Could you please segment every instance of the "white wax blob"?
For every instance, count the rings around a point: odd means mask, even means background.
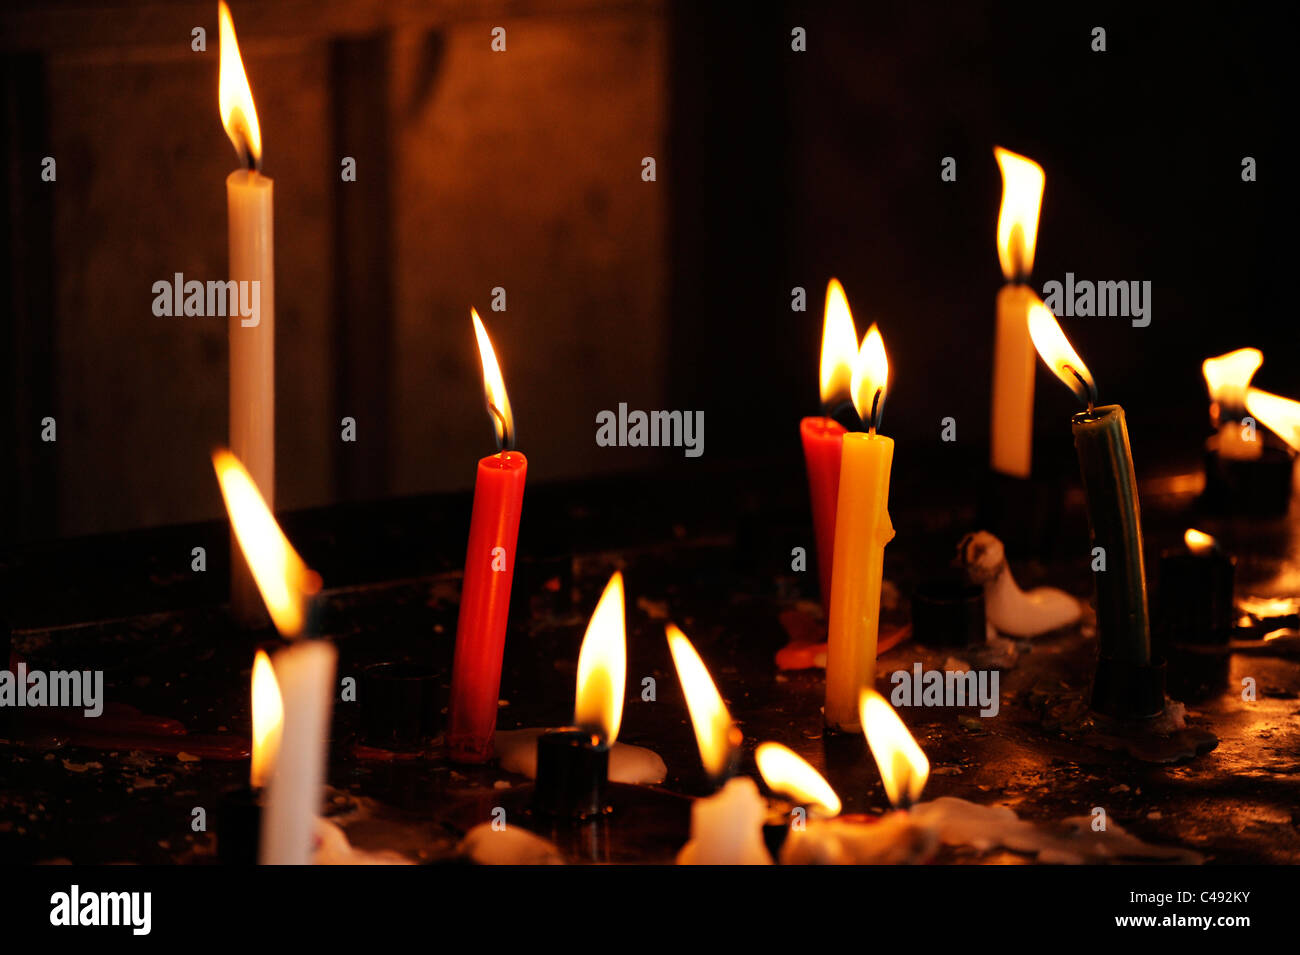
[[[631,784],[660,784],[666,777],[666,765],[660,756],[652,750],[637,746],[616,742],[610,750],[608,779],[612,782]],[[509,731],[498,730],[495,735],[495,753],[502,769],[531,778],[536,778],[537,750],[537,738],[547,731],[538,727]]]
[[[460,845],[460,852],[468,856],[476,863],[487,865],[564,865],[564,860],[558,848],[550,842],[522,828],[507,825],[504,829],[496,829],[491,822],[480,824],[469,831]]]
[[[1124,831],[1116,822],[1107,817],[1104,830],[1094,830],[1092,816],[1074,817],[1063,820],[1064,830],[1056,831],[1021,819],[1010,808],[980,805],[951,797],[942,797],[933,801],[917,804],[909,812],[913,823],[934,829],[944,844],[970,846],[981,851],[999,847],[1035,855],[1040,862],[1063,864],[1116,861],[1122,859],[1144,859],[1176,864],[1199,864],[1203,857],[1193,851],[1175,847],[1160,847],[1145,843]]]
[[[678,865],[771,865],[772,859],[763,840],[763,825],[767,812],[766,804],[753,780],[747,777],[737,777],[730,780],[714,795],[696,800],[692,806],[691,838],[678,855]]]
[[[938,833],[930,827],[919,825],[905,812],[894,812],[880,818],[867,820],[845,817],[826,820],[810,819],[803,829],[791,829],[782,848],[780,861],[785,865],[915,864],[924,862],[932,856],[938,845]]]
[[[1021,638],[1038,636],[1077,622],[1083,614],[1083,604],[1073,596],[1057,588],[1041,587],[1025,592],[1019,588],[1005,559],[1004,548],[1000,540],[987,531],[979,531],[964,538],[958,546],[960,558],[971,582],[983,585],[986,620],[1002,634]]]
[[[315,847],[312,856],[312,865],[412,865],[411,861],[401,854],[387,850],[374,852],[353,847],[342,829],[331,821],[317,817],[314,824]]]

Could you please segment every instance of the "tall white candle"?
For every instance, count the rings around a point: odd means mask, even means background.
[[[1035,297],[1026,282],[1032,269],[1041,200],[1045,179],[1042,167],[1033,161],[997,147],[994,152],[1002,172],[1004,185],[997,228],[997,239],[1000,264],[1007,283],[998,294],[991,416],[990,466],[998,472],[1021,478],[1030,477],[1032,458],[1033,399],[1036,354],[1029,337],[1027,323],[1028,308]]]
[[[311,863],[316,816],[321,806],[326,765],[337,652],[332,644],[317,640],[303,640],[274,655],[273,665],[283,701],[284,722],[281,740],[263,814],[259,860],[263,865],[303,865]]]
[[[229,353],[229,443],[232,453],[243,462],[270,508],[274,509],[275,441],[273,180],[261,174],[261,138],[254,104],[240,55],[229,11],[224,2],[219,4],[220,56],[219,102],[223,124],[245,167],[230,174],[227,182],[229,273],[232,283],[227,294]],[[259,616],[262,609],[246,563],[237,548],[232,548],[232,609],[243,620]]]

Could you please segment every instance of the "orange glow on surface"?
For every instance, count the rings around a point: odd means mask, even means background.
[[[994,152],[1003,177],[1003,191],[997,226],[997,244],[1000,264],[1004,276],[1008,281],[1028,276],[1033,266],[1041,204],[1046,177],[1041,166],[1032,160],[996,146]]]
[[[251,91],[240,53],[229,8],[225,2],[219,2],[219,38],[220,56],[219,79],[219,108],[224,128],[244,164],[253,163],[260,167],[262,146],[257,115]]]
[[[844,289],[837,279],[831,278],[827,288],[820,362],[820,395],[823,405],[828,406],[838,401],[850,399],[853,370],[858,351],[858,344],[855,326]]]
[[[1082,402],[1090,407],[1095,402],[1096,388],[1090,372],[1065,336],[1053,314],[1040,300],[1030,305],[1028,320],[1030,335],[1038,354],[1058,378],[1070,388]]]
[[[1249,388],[1245,400],[1248,413],[1290,446],[1294,450],[1300,453],[1300,402],[1289,399],[1253,388]]]
[[[681,684],[705,769],[714,778],[720,777],[726,771],[734,749],[740,744],[740,735],[705,665],[686,635],[672,623],[666,626],[667,637],[675,667]]]
[[[928,778],[930,768],[928,759],[891,705],[879,693],[867,688],[860,696],[860,719],[870,749],[881,774],[885,790],[892,805],[899,807],[911,805],[919,798]]]
[[[757,747],[755,758],[761,775],[770,789],[788,797],[798,804],[809,805],[818,815],[832,817],[839,814],[842,807],[840,799],[828,782],[810,764],[788,747],[772,742],[764,742]]]
[[[280,689],[269,657],[265,651],[258,649],[253,667],[251,685],[252,749],[250,784],[255,791],[268,783],[278,754],[283,726],[283,704]]]
[[[298,636],[305,626],[308,600],[319,592],[321,583],[318,575],[307,567],[286,538],[248,472],[234,455],[224,449],[213,454],[214,466],[237,542],[248,564],[272,620],[280,634],[286,638]]]
[[[873,324],[865,336],[853,366],[852,387],[853,400],[862,422],[874,431],[880,416],[879,410],[883,405],[887,392],[889,367],[882,337],[877,325]]]
[[[471,315],[482,366],[485,400],[495,428],[498,446],[503,449],[511,449],[514,443],[513,417],[502,373],[494,349],[476,309],[471,308]]]
[[[600,736],[610,746],[616,741],[621,723],[626,683],[626,638],[623,581],[620,572],[615,572],[609,581],[590,619],[579,654],[574,725]]]

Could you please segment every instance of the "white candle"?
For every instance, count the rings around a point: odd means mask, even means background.
[[[1247,398],[1251,380],[1263,361],[1263,353],[1256,348],[1242,348],[1204,361],[1202,368],[1212,403],[1212,411],[1218,426],[1217,450],[1221,459],[1254,460],[1262,456],[1263,446],[1254,428],[1244,429],[1241,420],[1247,413]]]
[[[1033,401],[1036,354],[1028,333],[1027,314],[1035,293],[1025,283],[1032,269],[1044,178],[1043,169],[1034,161],[997,147],[994,153],[1003,174],[1004,189],[997,228],[997,238],[1000,264],[1007,283],[998,294],[991,416],[990,466],[996,471],[1023,479],[1030,476],[1032,456]]]
[[[678,863],[685,865],[771,865],[772,859],[764,842],[762,829],[766,814],[766,804],[753,780],[747,777],[737,777],[730,780],[714,795],[696,800],[692,806],[691,838],[678,855]]]
[[[265,865],[306,865],[312,861],[316,817],[321,805],[326,765],[337,652],[332,644],[317,640],[303,640],[276,654],[272,661],[282,698],[284,718],[281,740],[263,814],[259,861]]]
[[[227,295],[229,351],[229,447],[244,464],[270,508],[274,510],[275,442],[273,180],[261,174],[261,138],[254,104],[240,55],[229,11],[224,2],[219,4],[220,48],[219,102],[223,124],[245,167],[230,174],[227,180],[229,273],[232,282]],[[237,549],[232,548],[232,609],[241,620],[259,617],[261,608],[248,567]]]

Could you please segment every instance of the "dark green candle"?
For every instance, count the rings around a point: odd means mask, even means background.
[[[1087,410],[1071,417],[1072,429],[1081,471],[1093,544],[1092,561],[1097,598],[1099,654],[1092,695],[1093,710],[1119,719],[1147,719],[1165,709],[1164,666],[1152,657],[1139,502],[1124,412],[1119,405],[1096,406],[1097,392],[1092,376],[1062,332],[1053,315],[1040,301],[1030,306],[1028,322],[1031,338],[1044,362],[1079,398]]]
[[[1098,407],[1072,416],[1072,429],[1084,487],[1093,544],[1100,658],[1128,664],[1150,665],[1151,647],[1139,501],[1124,411],[1118,404]]]

